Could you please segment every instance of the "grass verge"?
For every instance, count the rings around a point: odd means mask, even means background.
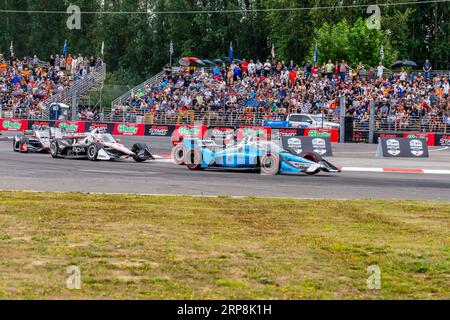
[[[327,200],[319,201],[286,199],[169,197],[164,196],[100,195],[12,192],[0,192],[0,299],[105,299],[357,299],[450,298],[450,207],[447,203],[416,201],[395,201],[367,200],[343,201]],[[81,290],[70,290],[66,288],[67,268],[73,264],[81,269]],[[367,289],[369,265],[377,265],[381,270],[381,290]]]

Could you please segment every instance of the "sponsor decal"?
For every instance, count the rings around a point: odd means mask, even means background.
[[[241,140],[248,136],[257,137],[264,139],[270,139],[271,133],[271,128],[267,127],[240,127],[237,132],[237,140]]]
[[[122,123],[121,123],[115,123],[114,126],[113,135],[132,136],[143,136],[145,131],[145,125],[143,124]]]
[[[327,149],[326,142],[324,139],[320,138],[316,138],[312,140],[313,150],[315,152],[321,155],[325,155],[327,153]]]
[[[177,125],[172,135],[172,141],[173,145],[175,145],[179,142],[181,138],[202,138],[206,130],[206,126],[202,125],[197,126],[187,125]]]
[[[422,138],[426,139],[428,146],[434,146],[435,144],[435,134],[433,133],[421,133],[423,132],[416,133],[412,132],[414,133],[406,133],[404,134],[404,138],[413,139],[418,139]]]
[[[450,135],[441,135],[439,141],[439,145],[442,146],[450,146]]]
[[[78,154],[82,153],[85,153],[86,151],[87,150],[83,147],[74,147],[72,150],[73,152]]]
[[[414,139],[409,141],[411,152],[413,155],[419,157],[423,155],[424,154],[424,150],[423,141],[422,141],[418,139]]]
[[[79,121],[59,121],[56,123],[56,127],[62,129],[64,132],[81,133],[85,131],[85,122]]]
[[[305,136],[317,138],[330,138],[331,143],[332,142],[339,142],[339,130],[337,129],[329,129],[322,128],[318,129],[305,129]]]
[[[28,129],[28,121],[26,120],[22,120],[4,119],[0,119],[0,131],[23,131]]]
[[[398,140],[394,139],[390,139],[386,141],[387,148],[387,152],[393,156],[398,156],[400,153],[400,144]]]
[[[152,125],[154,126],[150,126],[147,131],[147,135],[154,136],[168,136],[169,134],[169,127],[167,126],[160,126]]]
[[[32,130],[49,130],[51,126],[50,123],[51,122],[43,122],[33,121],[35,122],[30,122],[31,125],[30,126]]]
[[[288,141],[288,147],[293,150],[298,154],[302,153],[302,141],[298,138],[289,138]]]
[[[279,129],[279,136],[282,137],[284,136],[289,137],[293,137],[298,135],[302,135],[303,134],[299,134],[297,129]]]

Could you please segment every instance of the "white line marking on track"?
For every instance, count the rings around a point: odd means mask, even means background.
[[[428,150],[432,152],[437,151],[444,151],[450,149],[450,147],[442,147],[444,148],[434,149],[433,149]]]

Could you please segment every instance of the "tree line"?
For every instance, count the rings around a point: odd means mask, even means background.
[[[302,63],[313,60],[315,45],[319,47],[319,63],[344,59],[352,63],[359,61],[374,67],[380,58],[380,48],[383,44],[386,64],[397,59],[415,60],[421,66],[428,57],[436,69],[449,69],[450,21],[450,2],[434,3],[424,3],[420,0],[411,0],[415,5],[380,6],[381,30],[374,30],[367,28],[366,21],[371,15],[366,8],[373,3],[405,3],[404,0],[243,0],[21,0],[0,0],[0,10],[10,10],[0,13],[0,51],[7,56],[12,40],[16,57],[35,55],[45,61],[50,54],[62,54],[64,41],[68,40],[69,52],[73,54],[100,55],[102,41],[105,41],[104,59],[108,66],[111,82],[136,84],[157,72],[169,61],[169,47],[172,40],[174,45],[174,61],[183,56],[193,56],[214,59],[228,56],[229,44],[233,43],[235,58],[250,58],[264,60],[271,55],[271,47],[275,47],[277,59]],[[45,12],[50,11],[65,12],[70,4],[79,5],[81,13],[81,30],[69,30],[66,25],[69,14]],[[313,8],[308,10],[269,11],[269,8]],[[178,13],[183,11],[207,11],[208,13]],[[105,12],[130,12],[126,14],[101,14]],[[136,14],[131,12],[146,12],[149,14]],[[173,12],[164,14],[159,12]]]

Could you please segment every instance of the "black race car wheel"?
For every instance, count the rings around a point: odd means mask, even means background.
[[[194,171],[198,170],[202,170],[201,164],[202,162],[202,156],[201,152],[197,149],[193,148],[186,152],[185,158],[186,164],[189,170],[193,170]]]
[[[90,161],[96,161],[98,156],[99,148],[97,145],[97,144],[94,143],[90,145],[89,146],[87,150],[87,156]]]
[[[50,145],[50,153],[53,158],[58,158],[59,154],[58,156],[59,150],[59,146],[57,142],[56,141],[52,141]]]
[[[305,152],[301,154],[300,153],[300,157],[316,163],[320,163],[322,160],[322,159],[321,155],[315,152]],[[304,172],[308,175],[314,175],[318,174],[321,170],[319,169],[312,172],[308,172],[306,171]]]
[[[261,173],[267,175],[275,175],[279,173],[280,169],[280,157],[278,154],[274,153],[267,153],[262,156],[260,161],[261,165]]]
[[[137,143],[133,145],[132,151],[137,155],[133,157],[133,158],[135,162],[143,162],[149,159],[146,158],[143,158],[139,156],[139,153],[143,150],[147,150],[148,148],[146,144],[143,144]]]
[[[185,159],[186,151],[183,144],[178,144],[172,149],[171,156],[174,162],[178,165],[184,165],[185,163]]]

